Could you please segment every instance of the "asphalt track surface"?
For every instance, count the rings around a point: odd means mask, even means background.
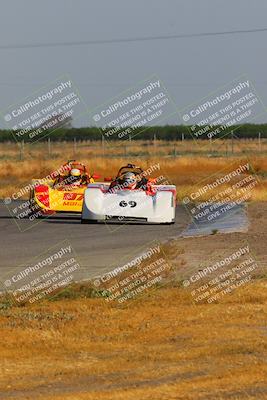
[[[33,259],[42,259],[42,255],[54,246],[59,247],[62,242],[66,241],[70,243],[76,254],[80,267],[79,279],[91,278],[102,274],[123,263],[123,259],[132,259],[139,254],[145,248],[155,241],[163,241],[171,237],[178,237],[184,230],[190,221],[190,217],[182,205],[178,206],[176,212],[176,224],[170,225],[107,224],[81,225],[79,215],[72,215],[60,214],[32,222],[26,218],[19,221],[19,226],[10,214],[8,209],[1,200],[0,207],[0,249],[0,282],[4,280],[6,275],[13,271],[18,271],[31,264]]]

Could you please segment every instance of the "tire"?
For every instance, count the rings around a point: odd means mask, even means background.
[[[162,223],[159,225],[171,225],[175,224],[175,221],[173,221],[169,222]]]
[[[40,218],[40,215],[38,215],[38,210],[33,206],[37,203],[34,202],[34,194],[33,190],[30,191],[29,202],[30,203],[29,207],[30,213],[29,211],[28,218],[32,217],[30,216],[35,216],[35,220],[36,219]]]
[[[94,220],[91,220],[81,219],[81,224],[94,224],[98,222]]]

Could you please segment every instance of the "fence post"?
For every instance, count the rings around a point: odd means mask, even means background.
[[[20,143],[20,160],[24,160],[24,139],[22,139],[22,141]]]
[[[51,155],[51,141],[49,136],[48,141],[48,154],[50,158]]]
[[[106,156],[105,155],[105,144],[104,137],[102,134],[102,140],[101,138],[102,144],[102,157]]]
[[[232,151],[231,149],[232,154],[234,154],[234,145],[233,138],[234,140],[233,135],[233,131],[231,131],[231,147]]]
[[[77,144],[76,137],[74,137],[73,144],[73,152],[74,156],[76,156],[77,148]]]
[[[211,155],[213,152],[212,138],[210,136],[209,141],[209,151]]]
[[[259,132],[258,135],[258,151],[261,152],[261,132]]]

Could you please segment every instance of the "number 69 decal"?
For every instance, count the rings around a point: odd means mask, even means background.
[[[136,207],[137,203],[135,201],[131,201],[127,202],[123,200],[119,203],[120,208],[121,207],[128,207],[126,206],[132,207],[130,208]]]

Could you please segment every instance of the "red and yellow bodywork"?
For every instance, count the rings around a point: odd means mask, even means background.
[[[62,212],[81,213],[85,188],[86,190],[87,185],[84,185],[76,187],[66,187],[58,189],[53,188],[54,181],[48,181],[39,185],[36,185],[36,180],[33,181],[34,186],[34,190],[32,190],[30,199],[33,210],[34,211],[40,210],[44,214],[51,214],[57,212]]]
[[[71,160],[63,165],[64,171],[63,175],[59,175],[53,179],[32,179],[32,189],[30,193],[30,206],[33,213],[38,212],[45,215],[53,214],[57,212],[81,213],[83,204],[84,192],[87,187],[88,183],[91,183],[95,182],[94,178],[99,178],[99,175],[88,175],[85,165],[75,160]],[[78,168],[80,171],[83,178],[80,184],[76,186],[75,184],[64,184],[64,178],[68,177],[68,174],[72,168]]]

